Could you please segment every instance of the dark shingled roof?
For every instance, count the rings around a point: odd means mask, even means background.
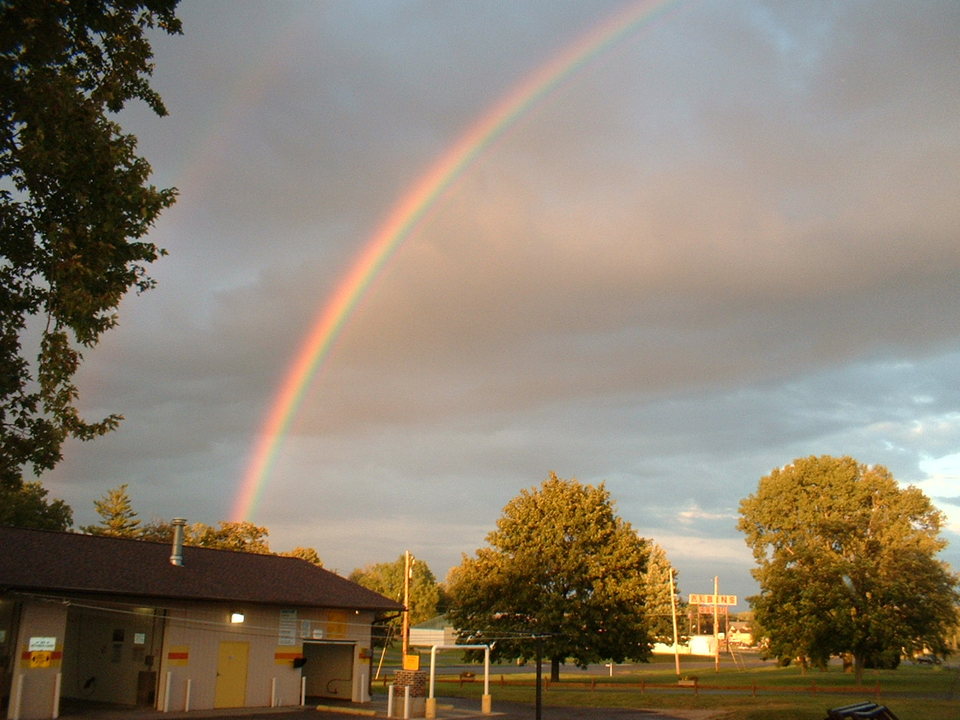
[[[0,590],[117,595],[155,598],[259,603],[289,606],[373,610],[401,610],[401,605],[359,585],[299,558],[256,554],[187,546],[183,548],[183,566],[173,566],[169,559],[172,551],[171,544],[78,534],[0,527]]]

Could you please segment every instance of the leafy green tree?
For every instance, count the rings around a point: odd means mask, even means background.
[[[917,487],[901,488],[886,467],[862,465],[849,457],[813,456],[800,459],[761,478],[757,492],[741,501],[739,526],[758,563],[753,573],[761,588],[761,594],[750,599],[758,622],[769,636],[773,652],[783,658],[802,657],[819,664],[836,654],[851,653],[858,682],[866,665],[895,666],[902,648],[910,650],[928,647],[944,653],[946,636],[953,621],[958,579],[936,555],[947,544],[939,536],[943,517]]]
[[[175,191],[149,185],[150,165],[135,153],[137,140],[119,127],[115,116],[129,101],[141,100],[159,115],[167,114],[161,99],[148,85],[152,54],[145,32],[155,26],[171,34],[181,31],[175,12],[177,0],[6,0],[0,4],[0,485],[19,488],[27,464],[38,474],[57,465],[66,437],[88,440],[112,430],[121,418],[116,414],[92,423],[80,418],[76,405],[78,390],[73,380],[82,360],[82,350],[96,345],[101,335],[117,323],[116,308],[129,289],[146,290],[153,285],[145,267],[163,252],[144,238],[162,210],[174,203]]]
[[[411,568],[411,576],[409,584],[410,624],[416,625],[437,616],[441,595],[441,589],[427,563],[414,558]],[[360,585],[399,602],[403,602],[405,557],[402,553],[396,561],[372,564],[360,569],[355,569],[347,578]],[[387,636],[399,637],[401,618],[394,618],[385,623]]]
[[[271,554],[267,538],[269,531],[266,527],[258,526],[248,521],[234,522],[222,521],[215,527],[200,522],[187,525],[184,529],[184,545],[265,554]],[[173,525],[165,521],[155,520],[144,525],[138,536],[139,539],[160,542],[171,542],[173,535]]]
[[[48,492],[36,481],[23,483],[19,488],[12,488],[0,483],[0,525],[45,530],[66,531],[73,525],[72,510],[64,501],[57,499],[50,501],[46,499]]]
[[[217,528],[199,523],[188,526],[185,535],[185,544],[198,546],[263,554],[271,554],[267,539],[269,532],[266,527],[256,525],[248,521],[220,522]]]
[[[110,490],[99,500],[94,501],[94,506],[101,519],[100,525],[82,526],[81,531],[88,534],[118,537],[138,538],[141,534],[140,522],[134,509],[127,491],[128,484],[124,484]]]
[[[616,514],[606,487],[585,485],[573,480],[562,480],[552,473],[537,489],[525,490],[507,504],[495,530],[487,536],[488,547],[478,549],[474,558],[463,557],[461,565],[452,570],[447,584],[451,605],[448,615],[463,640],[496,641],[492,654],[496,659],[529,659],[536,656],[539,644],[543,656],[551,659],[551,677],[558,681],[560,666],[570,657],[578,666],[609,659],[619,663],[626,659],[645,660],[650,656],[650,625],[645,606],[649,599],[647,576],[650,545]]]
[[[287,552],[278,553],[283,556],[300,558],[319,567],[323,567],[323,563],[316,549],[311,547],[304,547],[298,546]]]
[[[94,501],[94,505],[101,518],[99,525],[81,527],[82,531],[90,534],[123,537],[156,542],[172,542],[173,526],[170,522],[157,519],[142,525],[127,492],[127,484],[123,484],[106,493],[100,500]],[[184,545],[266,554],[272,554],[267,540],[270,530],[247,521],[235,522],[222,522],[216,527],[197,522],[184,527]],[[315,548],[297,547],[289,552],[279,554],[304,559],[318,566],[324,566]]]

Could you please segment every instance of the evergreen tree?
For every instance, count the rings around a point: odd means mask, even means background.
[[[684,609],[678,598],[680,592],[677,582],[677,572],[669,562],[665,550],[657,543],[650,541],[650,550],[647,570],[645,574],[646,597],[644,605],[650,625],[650,632],[657,641],[667,644],[673,644],[673,604],[671,600],[671,574],[673,577],[674,593],[676,598],[676,612],[679,618],[684,616]]]
[[[141,534],[139,520],[127,492],[127,484],[123,484],[110,490],[99,500],[94,501],[94,506],[101,519],[100,525],[82,526],[81,531],[88,534],[117,537],[139,538]]]

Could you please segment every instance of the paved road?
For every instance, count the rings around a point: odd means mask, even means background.
[[[541,720],[709,720],[717,715],[717,711],[672,711],[665,713],[636,709],[544,706],[541,710]],[[486,718],[493,720],[535,720],[536,714],[534,705],[522,703],[493,702],[493,715],[484,715],[480,712],[479,699],[438,698],[438,720],[479,720]],[[282,716],[283,720],[358,720],[358,715],[339,712],[332,706],[325,706],[329,708],[320,713],[315,710],[301,711]],[[386,718],[386,706],[375,702],[365,710],[375,712],[373,717]],[[275,716],[249,718],[243,720],[281,720]]]
[[[160,713],[153,710],[141,709],[112,710],[87,708],[81,711],[62,713],[63,720],[357,720],[365,717],[386,718],[386,701],[376,696],[371,704],[359,705],[331,702],[315,707],[238,710],[212,710]],[[716,711],[672,711],[665,713],[635,709],[544,706],[541,710],[541,720],[710,720],[717,715]],[[532,704],[499,702],[494,699],[492,715],[482,715],[478,699],[438,698],[438,720],[536,720],[535,708]]]

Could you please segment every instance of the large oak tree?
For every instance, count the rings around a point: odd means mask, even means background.
[[[461,565],[451,571],[447,585],[451,606],[448,615],[464,641],[495,642],[493,658],[526,660],[537,656],[538,649],[551,660],[551,677],[558,680],[560,665],[570,658],[579,666],[608,659],[617,662],[648,659],[650,652],[650,622],[644,610],[650,596],[646,580],[651,544],[636,533],[629,523],[618,516],[606,487],[581,484],[575,480],[563,480],[553,474],[537,488],[525,490],[507,504],[495,530],[486,537],[489,546],[477,550],[474,558],[464,557]]]
[[[912,650],[926,647],[942,653],[949,628],[956,620],[957,578],[937,556],[946,543],[939,535],[943,516],[917,487],[901,487],[886,468],[861,464],[849,457],[814,456],[798,459],[760,479],[757,492],[741,501],[739,529],[744,532],[757,564],[753,574],[761,586],[761,594],[750,599],[759,623],[769,635],[773,651],[782,657],[803,657],[822,664],[833,654],[852,654],[858,681],[865,665],[896,666],[902,649]]]
[[[176,0],[6,0],[0,4],[0,484],[18,488],[27,464],[38,474],[58,463],[65,438],[90,439],[113,429],[121,418],[117,414],[91,423],[81,417],[76,406],[78,390],[73,380],[82,360],[82,350],[95,346],[102,334],[117,323],[116,308],[129,289],[144,290],[152,286],[145,267],[163,252],[144,238],[162,210],[173,203],[176,191],[149,185],[150,165],[136,154],[136,139],[118,126],[117,115],[130,101],[140,100],[161,116],[167,111],[147,81],[152,71],[151,46],[146,35],[152,27],[177,34]]]

